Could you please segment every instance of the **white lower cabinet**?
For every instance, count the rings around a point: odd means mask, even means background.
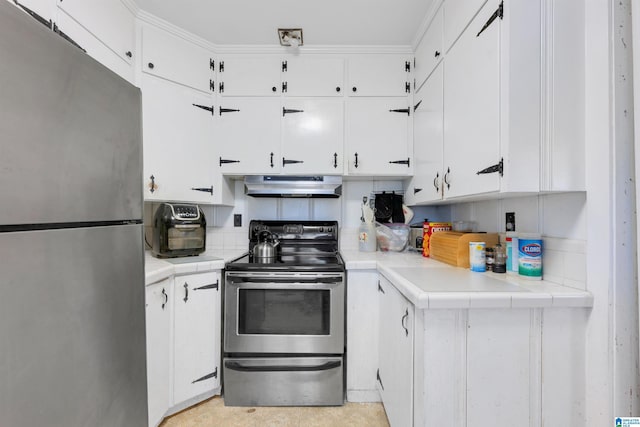
[[[145,299],[146,311],[147,377],[149,426],[155,426],[159,425],[171,404],[170,388],[171,326],[171,311],[173,287],[173,278],[168,278],[157,283],[147,286]]]
[[[148,286],[146,290],[147,368],[149,427],[158,426],[164,417],[182,410],[206,398],[220,393],[220,358],[221,324],[220,269],[212,272],[192,274],[169,278]]]
[[[404,427],[413,425],[413,379],[414,371],[413,367],[414,345],[414,307],[384,276],[380,276],[380,281],[378,287],[379,313],[379,367],[376,376],[381,397],[391,427]]]
[[[378,272],[374,270],[357,270],[348,272],[347,281],[347,364],[347,400],[351,402],[369,402],[380,401],[380,396],[376,386],[376,374],[378,367],[378,330],[379,314],[378,291]]]
[[[174,320],[173,373],[173,405],[179,404],[220,386],[220,343],[221,339],[220,282],[220,272],[194,274],[176,277],[174,285]]]

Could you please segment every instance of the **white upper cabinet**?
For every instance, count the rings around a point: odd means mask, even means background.
[[[410,175],[412,171],[412,165],[408,137],[411,109],[407,97],[380,97],[376,98],[351,98],[347,100],[345,155],[348,166],[348,175],[390,175],[403,176]]]
[[[58,0],[58,7],[86,29],[127,63],[131,63],[135,50],[135,17],[127,7],[119,0]]]
[[[233,195],[228,184],[214,168],[215,157],[215,117],[209,108],[214,108],[212,96],[172,82],[145,75],[142,81],[144,168],[145,200],[179,201],[212,204],[233,204]]]
[[[55,0],[19,0],[18,3],[22,6],[28,9],[38,15],[46,21],[53,21],[55,5],[54,4]],[[13,0],[11,0],[10,3],[15,4]],[[20,7],[17,4],[16,7]],[[20,9],[24,10],[23,8]]]
[[[410,92],[411,60],[410,56],[406,55],[354,55],[349,58],[348,63],[348,77],[347,94],[350,96],[405,96]]]
[[[204,48],[165,31],[146,24],[142,29],[142,71],[211,94],[215,88],[214,58],[211,52]]]
[[[477,173],[499,162],[500,154],[500,19],[494,21],[480,36],[476,35],[487,21],[497,7],[497,2],[492,1],[484,7],[445,58],[444,97],[444,172],[445,196],[450,197],[498,191],[500,187],[500,173]]]
[[[344,92],[344,60],[340,58],[322,57],[311,57],[289,56],[284,59],[282,70],[282,81],[285,86],[286,96],[342,96]]]
[[[279,96],[283,91],[280,75],[283,67],[283,62],[279,57],[267,56],[253,56],[247,56],[237,57],[231,56],[221,57],[218,66],[218,76],[219,80],[218,89],[218,93],[223,96]]]
[[[270,174],[279,173],[282,160],[280,154],[280,130],[282,115],[282,106],[280,98],[238,97],[219,98],[217,133],[215,144],[216,154],[211,166],[225,174],[233,175],[256,174]]]
[[[444,56],[443,47],[443,7],[440,7],[433,18],[428,29],[416,49],[415,54],[414,69],[415,89],[419,88],[436,66],[441,61]]]
[[[282,172],[289,174],[310,174],[314,175],[327,174],[334,174],[343,175],[343,122],[344,110],[342,99],[320,98],[285,98],[284,102],[282,124]]]
[[[485,4],[487,0],[446,0],[443,5],[444,11],[444,50],[448,51],[456,40],[474,17],[481,7]]]
[[[442,199],[443,170],[442,172],[443,161],[443,66],[439,65],[414,96],[413,118],[414,136],[414,175],[405,191],[405,202],[411,205]]]

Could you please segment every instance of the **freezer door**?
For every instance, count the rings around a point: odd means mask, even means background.
[[[0,411],[2,418],[0,424],[10,426],[147,426],[144,276],[144,266],[141,225],[6,233],[0,233],[1,296],[0,301]]]
[[[106,221],[142,218],[142,178],[141,99],[139,90],[39,23],[7,2],[0,2],[0,58],[7,58],[0,62],[0,190],[3,206],[0,210],[0,225]]]

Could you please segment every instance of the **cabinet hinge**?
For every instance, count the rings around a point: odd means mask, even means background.
[[[222,108],[222,106],[219,110],[219,113],[220,117],[223,113],[236,112],[240,112],[240,110],[238,109]]]
[[[62,31],[61,31],[57,25],[57,24],[53,23],[53,31],[61,37],[70,43],[74,46],[86,53],[86,50],[83,48],[71,38],[66,34]]]
[[[487,21],[481,29],[477,34],[477,37],[483,32],[498,18],[503,19],[503,14],[504,10],[503,6],[503,2],[501,2],[498,7],[497,9]]]
[[[219,72],[224,72],[224,61],[219,61]]]
[[[300,160],[293,160],[287,159],[283,157],[282,166],[284,167],[288,164],[297,164],[304,163],[304,161]]]
[[[284,82],[282,82],[282,93],[286,93],[287,91],[287,86],[288,86],[286,81]]]
[[[414,112],[416,111],[422,102],[422,100],[421,100],[416,104],[415,104],[413,108]]]
[[[211,91],[214,92],[215,92],[215,83],[211,78],[210,80],[210,84],[209,86]]]
[[[215,371],[199,378],[193,381],[192,380],[192,384],[202,381],[212,378],[217,378],[218,376],[218,368],[216,367]]]
[[[402,109],[393,109],[389,110],[389,112],[402,113],[406,113],[409,117],[410,113],[410,109],[409,108],[406,108]]]
[[[483,174],[488,174],[498,172],[501,177],[503,176],[503,169],[504,165],[503,162],[503,158],[501,158],[498,164],[493,165],[486,168],[475,173],[478,175]]]
[[[410,158],[405,159],[407,160],[401,160],[389,161],[390,164],[400,164],[407,165],[407,167],[410,167]]]
[[[409,61],[405,61],[405,70],[406,72],[410,72],[411,70],[411,62]]]
[[[239,162],[241,161],[237,160],[224,159],[220,157],[219,160],[219,165],[221,166],[224,164],[237,163],[241,163]]]
[[[199,187],[191,188],[191,190],[196,191],[203,192],[207,192],[211,194],[213,197],[213,186],[209,187]],[[186,298],[185,301],[186,303]]]
[[[191,104],[194,106],[201,109],[211,112],[212,115],[214,115],[214,106],[209,107],[209,106],[202,105],[198,104]]]
[[[411,91],[411,84],[408,82],[406,82],[405,85],[405,91],[406,93],[410,93]]]
[[[195,291],[198,290],[203,290],[214,289],[219,290],[219,281],[216,281],[216,282],[212,284],[206,285],[192,289]]]
[[[224,93],[224,82],[220,82],[219,85],[219,93]]]
[[[382,389],[383,391],[384,389],[384,387],[380,376],[379,369],[377,369],[376,378],[377,381],[379,382]]]
[[[288,71],[287,66],[288,68],[288,64],[286,60],[284,61],[282,61],[282,72],[286,72]]]
[[[303,113],[304,111],[305,110],[295,109],[288,109],[284,107],[283,107],[282,111],[283,117],[287,114],[296,113]]]
[[[210,63],[209,65],[211,70],[215,71],[215,63],[214,59],[210,58]]]
[[[381,285],[380,281],[378,279],[378,291],[384,294],[385,294],[385,292]]]

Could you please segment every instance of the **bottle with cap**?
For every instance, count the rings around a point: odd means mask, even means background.
[[[494,254],[493,273],[506,273],[506,264],[507,256],[504,248],[499,242],[494,249]]]

